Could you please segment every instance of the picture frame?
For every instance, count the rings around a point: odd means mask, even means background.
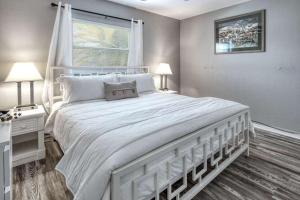
[[[226,18],[217,20],[215,22],[215,54],[224,54],[241,53],[266,52],[266,46],[265,42],[266,36],[266,10],[260,10],[253,12],[244,14]]]

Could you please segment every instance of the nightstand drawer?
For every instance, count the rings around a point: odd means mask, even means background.
[[[17,135],[31,132],[38,131],[40,129],[39,122],[39,118],[34,118],[30,119],[27,119],[15,121],[13,121],[12,126],[12,135]]]

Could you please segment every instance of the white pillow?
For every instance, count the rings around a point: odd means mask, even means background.
[[[115,83],[116,81],[116,77],[113,73],[108,75],[94,76],[68,76],[60,77],[59,80],[63,87],[63,100],[65,103],[69,103],[79,101],[89,100],[100,99],[105,98],[104,87],[104,82]]]
[[[154,81],[152,75],[148,74],[134,74],[130,75],[119,75],[119,81],[122,82],[127,82],[136,81],[137,87],[137,89],[138,93],[145,92],[153,91],[157,90],[155,88]]]

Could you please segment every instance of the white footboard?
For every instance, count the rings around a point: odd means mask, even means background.
[[[162,196],[166,199],[170,200],[175,198],[185,200],[191,199],[241,154],[246,151],[249,153],[249,132],[250,116],[248,111],[244,111],[231,117],[201,129],[157,149],[130,163],[123,167],[113,171],[112,176],[111,190],[112,200],[149,200],[154,198],[157,200]],[[194,184],[187,184],[192,181]]]

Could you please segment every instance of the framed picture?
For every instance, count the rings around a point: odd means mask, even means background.
[[[265,10],[262,10],[254,12],[245,14],[218,20],[215,21],[215,53],[218,54],[236,53],[263,52],[265,51]]]

